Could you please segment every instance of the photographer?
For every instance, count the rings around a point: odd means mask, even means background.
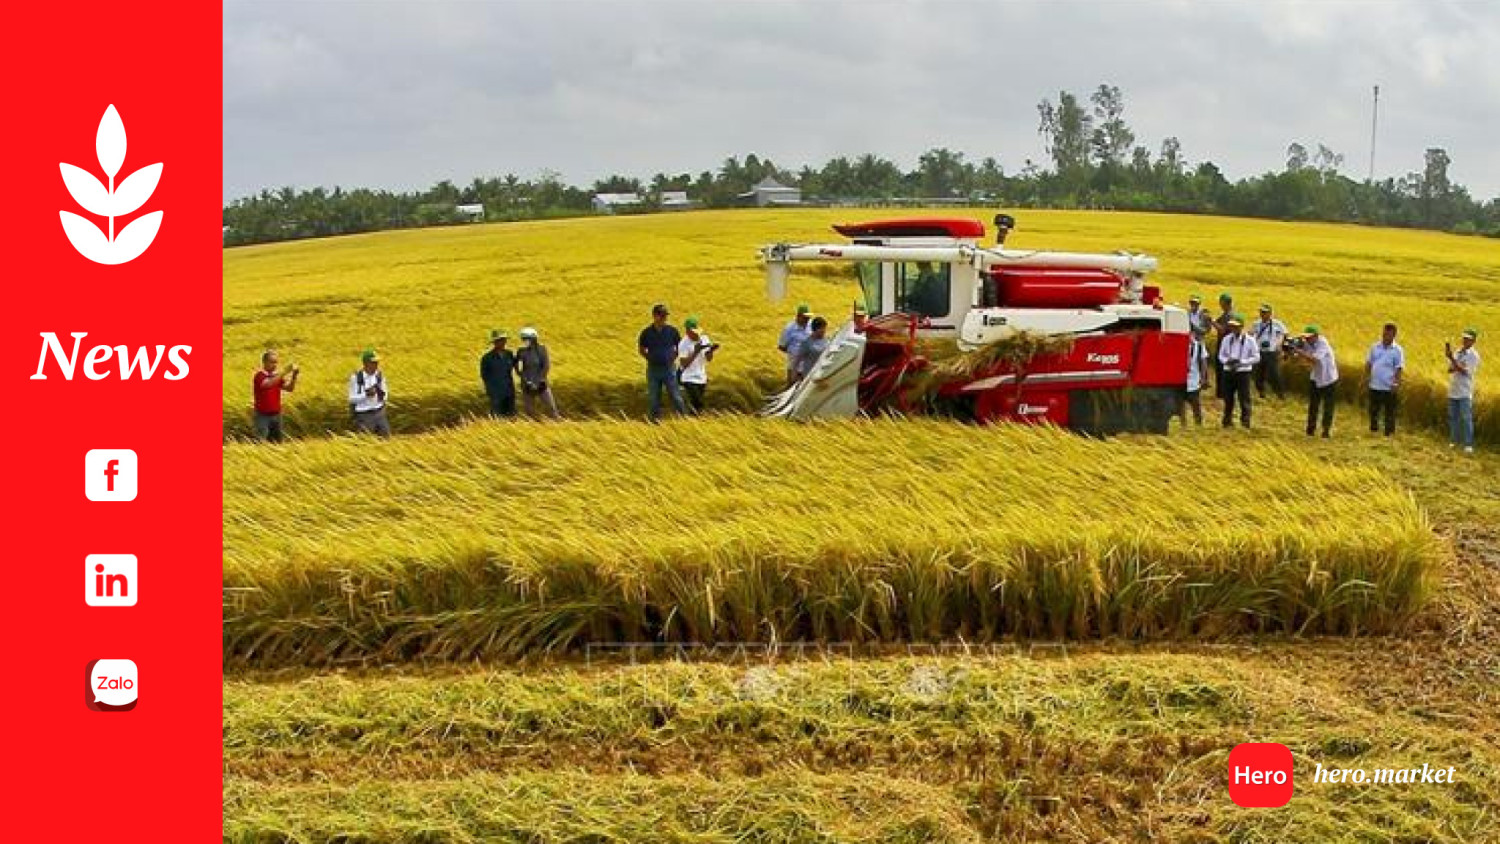
[[[700,332],[700,319],[690,315],[683,324],[686,335],[678,344],[679,366],[679,379],[688,404],[694,415],[702,413],[708,379],[707,366],[720,346]]]
[[[1475,346],[1478,334],[1477,329],[1469,328],[1463,331],[1461,348],[1455,352],[1450,343],[1444,345],[1450,375],[1449,396],[1450,447],[1463,446],[1465,453],[1474,453],[1473,399],[1474,393],[1474,378],[1480,363],[1480,357]]]
[[[375,434],[387,439],[391,433],[385,410],[388,396],[388,388],[379,365],[380,359],[375,349],[366,349],[361,355],[362,367],[350,376],[348,398],[356,430]]]
[[[1220,396],[1224,402],[1222,427],[1232,427],[1235,405],[1239,401],[1241,426],[1248,429],[1251,425],[1251,374],[1259,360],[1259,347],[1255,340],[1243,331],[1243,318],[1237,313],[1231,313],[1225,318],[1217,356],[1221,370]]]
[[[267,349],[262,355],[262,368],[256,371],[253,380],[254,426],[257,438],[269,442],[282,442],[284,438],[282,419],[282,392],[293,392],[300,373],[300,368],[293,364],[285,376],[277,373],[279,354],[274,350]]]
[[[1306,326],[1300,342],[1289,343],[1289,348],[1296,354],[1311,362],[1309,405],[1305,435],[1312,436],[1316,433],[1321,410],[1322,438],[1330,438],[1335,408],[1335,390],[1339,375],[1331,343],[1321,336],[1319,327],[1313,324]]]
[[[1260,359],[1253,374],[1258,399],[1266,398],[1266,388],[1268,381],[1277,399],[1284,398],[1280,367],[1280,353],[1288,333],[1284,323],[1274,317],[1272,307],[1269,303],[1263,303],[1259,310],[1259,319],[1255,325],[1254,332],[1260,350]]]

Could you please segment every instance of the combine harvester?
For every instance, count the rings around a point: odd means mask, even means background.
[[[1131,253],[1091,254],[1007,249],[1003,243],[1015,221],[1007,215],[996,215],[997,243],[992,249],[980,245],[985,225],[973,219],[905,219],[833,226],[848,244],[775,244],[761,248],[769,295],[775,302],[784,296],[792,261],[852,261],[859,281],[862,307],[830,339],[829,346],[803,381],[771,399],[764,414],[795,419],[845,417],[889,411],[911,414],[940,413],[980,422],[1009,421],[1051,424],[1101,436],[1126,431],[1166,433],[1186,384],[1190,324],[1185,310],[1163,304],[1158,287],[1145,285],[1145,275],[1157,268],[1156,258]],[[956,344],[956,357],[941,363],[932,352]]]

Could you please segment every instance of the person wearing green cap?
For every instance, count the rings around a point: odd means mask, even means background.
[[[1295,353],[1311,362],[1309,401],[1306,428],[1306,436],[1314,436],[1317,431],[1321,410],[1322,438],[1330,438],[1336,402],[1335,393],[1339,374],[1334,351],[1327,339],[1321,335],[1319,326],[1310,323],[1304,330],[1303,343],[1295,347]]]
[[[1226,399],[1225,388],[1226,380],[1222,363],[1218,354],[1218,349],[1222,347],[1225,337],[1231,333],[1231,329],[1228,323],[1231,317],[1235,315],[1232,296],[1227,292],[1222,292],[1218,298],[1220,314],[1212,320],[1216,344],[1212,360],[1214,370],[1216,398],[1222,400]]]
[[[1274,316],[1272,306],[1268,303],[1263,303],[1259,310],[1259,317],[1254,328],[1254,334],[1258,344],[1260,355],[1260,360],[1254,372],[1254,382],[1258,398],[1264,400],[1266,396],[1266,387],[1268,382],[1278,400],[1284,397],[1280,368],[1280,353],[1288,333],[1286,325]]]
[[[508,332],[496,328],[490,332],[491,349],[481,356],[479,367],[480,377],[489,401],[489,412],[492,417],[514,417],[516,413],[516,397],[514,377],[517,365],[516,355],[507,348]]]
[[[811,333],[809,325],[812,318],[811,309],[806,303],[800,303],[797,307],[794,319],[785,326],[778,341],[778,350],[784,354],[786,359],[786,383],[789,387],[798,381],[797,364],[802,344],[807,340]]]
[[[1259,348],[1254,338],[1244,333],[1243,319],[1240,314],[1232,312],[1225,317],[1223,325],[1226,333],[1221,337],[1217,356],[1221,371],[1220,396],[1223,402],[1222,427],[1232,427],[1236,402],[1238,401],[1241,426],[1245,428],[1251,427],[1251,375],[1259,359]]]
[[[695,415],[703,412],[708,378],[707,366],[719,346],[701,331],[700,322],[698,316],[689,316],[683,323],[685,335],[678,344],[678,375],[687,404]]]
[[[1448,397],[1450,432],[1450,447],[1462,446],[1466,453],[1474,453],[1473,399],[1474,393],[1474,379],[1480,363],[1480,356],[1475,347],[1479,333],[1474,327],[1463,330],[1460,350],[1454,352],[1451,343],[1444,345],[1450,377]]]
[[[388,386],[380,366],[380,357],[373,348],[364,350],[361,356],[362,367],[351,375],[349,383],[348,399],[356,430],[375,434],[387,439],[391,433],[386,413],[386,405],[388,398]]]

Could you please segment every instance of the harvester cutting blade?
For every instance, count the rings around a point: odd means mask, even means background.
[[[845,324],[833,337],[806,377],[796,385],[770,398],[761,415],[800,420],[819,418],[851,418],[859,412],[858,389],[866,339],[863,334],[855,331],[852,322]]]

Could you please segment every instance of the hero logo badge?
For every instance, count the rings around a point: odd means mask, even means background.
[[[162,163],[151,164],[132,173],[116,187],[115,178],[125,160],[127,141],[122,121],[114,105],[109,105],[100,121],[96,134],[96,153],[99,164],[108,181],[107,186],[91,172],[67,163],[60,163],[61,177],[73,199],[87,212],[108,219],[108,234],[83,216],[60,210],[60,220],[67,237],[77,251],[86,258],[99,264],[116,265],[128,262],[138,257],[152,244],[161,224],[163,211],[156,211],[140,215],[116,234],[115,219],[134,213],[149,200],[159,181],[163,167]]]
[[[1086,362],[1104,365],[1118,365],[1120,361],[1120,354],[1104,354],[1091,352],[1086,355]]]
[[[1043,415],[1049,413],[1049,408],[1044,405],[1039,406],[1023,402],[1017,405],[1017,414],[1022,416]]]

